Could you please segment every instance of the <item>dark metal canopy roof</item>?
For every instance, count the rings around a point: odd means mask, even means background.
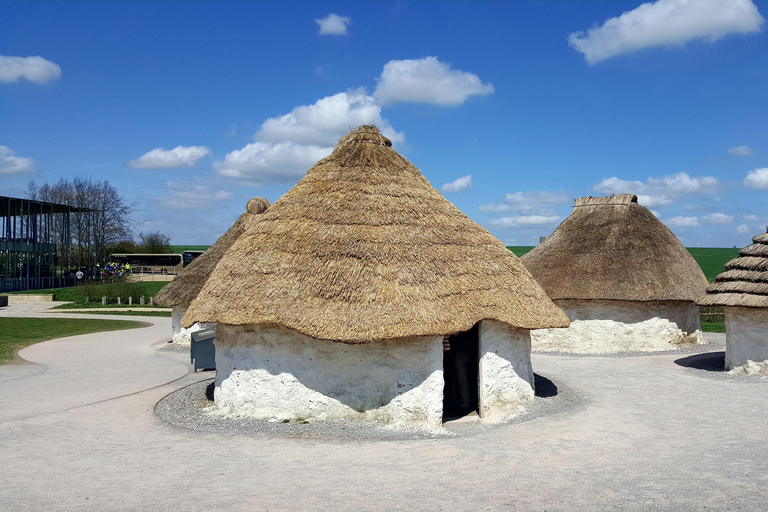
[[[0,196],[0,217],[19,216],[19,215],[53,213],[84,212],[95,212],[100,210],[78,207],[74,207],[66,205],[34,200]]]

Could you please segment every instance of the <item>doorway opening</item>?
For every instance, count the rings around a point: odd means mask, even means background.
[[[450,350],[443,352],[444,387],[443,408],[443,419],[448,419],[466,416],[474,412],[478,412],[479,393],[478,388],[479,352],[479,322],[469,330],[450,337]]]

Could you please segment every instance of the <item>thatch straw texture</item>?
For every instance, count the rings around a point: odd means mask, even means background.
[[[362,126],[341,139],[333,153],[310,168],[305,177],[275,203],[231,246],[182,320],[185,326],[197,322],[217,322],[234,325],[279,324],[311,337],[353,344],[458,333],[469,329],[481,319],[493,319],[524,329],[568,326],[568,318],[548,298],[517,259],[505,246],[440,195],[411,163],[392,149],[391,143],[373,126]]]
[[[547,239],[520,259],[552,299],[611,300],[634,301],[694,301],[703,294],[707,281],[698,264],[671,231],[648,210],[638,204],[636,196],[628,193],[604,197],[588,197],[577,199],[573,211]]]
[[[192,301],[198,294],[218,263],[221,258],[248,226],[257,221],[260,215],[269,208],[269,203],[265,198],[255,197],[248,201],[246,208],[246,213],[242,214],[228,231],[223,235],[207,250],[179,273],[175,279],[161,289],[154,299],[155,304],[171,307],[176,306],[188,307]]]
[[[714,283],[707,287],[705,296],[697,302],[702,306],[724,306],[745,307],[768,308],[768,226],[767,232],[754,237],[752,244],[740,250],[738,256],[724,265],[725,271],[717,276]]]

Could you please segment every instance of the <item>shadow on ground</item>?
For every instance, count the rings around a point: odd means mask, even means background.
[[[684,367],[713,372],[724,372],[725,370],[724,366],[725,352],[721,351],[716,352],[711,352],[693,355],[675,360],[675,364]]]

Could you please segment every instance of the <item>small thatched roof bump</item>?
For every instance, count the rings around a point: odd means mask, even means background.
[[[270,205],[268,200],[264,198],[260,197],[254,197],[248,201],[246,208],[247,213],[254,215],[260,214],[267,210]]]
[[[575,199],[575,207],[592,206],[628,206],[633,203],[637,203],[637,196],[632,194],[618,194],[610,196],[603,196],[595,197],[591,196]]]
[[[738,256],[724,265],[725,271],[717,276],[714,282],[706,288],[706,295],[697,301],[701,306],[717,306],[750,307],[764,308],[768,307],[768,232],[752,238],[754,243],[740,250]]]

